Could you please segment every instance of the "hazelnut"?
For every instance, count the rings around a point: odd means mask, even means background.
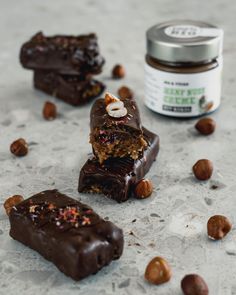
[[[200,119],[196,124],[195,127],[200,133],[204,135],[208,135],[212,134],[215,130],[216,124],[214,120],[210,118],[204,118]]]
[[[28,145],[27,143],[23,138],[19,138],[10,145],[10,149],[11,153],[15,155],[16,156],[20,157],[25,156],[28,152]]]
[[[3,205],[7,214],[8,215],[9,215],[12,208],[13,207],[15,206],[24,200],[22,196],[20,195],[13,195],[13,196],[8,198],[4,203],[4,205]]]
[[[45,102],[43,109],[43,117],[47,120],[54,120],[57,116],[57,109],[55,104],[51,102],[47,101],[48,102]]]
[[[167,262],[164,258],[160,257],[156,257],[152,259],[147,266],[145,272],[145,279],[150,283],[157,285],[164,283],[170,280],[172,273],[171,269]]]
[[[223,238],[228,234],[232,227],[232,225],[228,218],[224,216],[220,215],[216,215],[214,216],[213,216],[208,220],[207,227],[208,234],[209,238],[216,240],[219,240]]]
[[[208,295],[209,293],[208,287],[202,277],[196,274],[189,274],[184,277],[181,282],[181,286],[182,290],[185,295]]]
[[[115,102],[119,101],[119,99],[110,93],[108,92],[106,92],[105,97],[105,104],[108,105],[113,102]]]
[[[118,64],[114,66],[112,72],[112,77],[115,79],[120,79],[124,77],[125,75],[125,70],[123,66]]]
[[[135,197],[138,199],[144,199],[148,197],[152,194],[153,190],[153,186],[151,181],[148,179],[142,179],[136,184],[135,191]]]
[[[133,98],[133,91],[129,88],[125,86],[123,86],[118,89],[118,94],[121,99],[126,99],[126,98],[130,99]]]
[[[211,161],[207,159],[200,159],[202,160],[198,160],[194,165],[192,169],[195,176],[198,180],[207,180],[212,176],[213,170],[213,165]]]

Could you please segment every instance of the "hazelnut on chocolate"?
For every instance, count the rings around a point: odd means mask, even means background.
[[[13,195],[13,196],[8,198],[4,203],[3,205],[7,214],[8,215],[9,215],[12,208],[24,200],[24,198],[20,195]]]
[[[54,120],[57,116],[57,109],[55,104],[51,102],[47,101],[48,102],[45,102],[43,109],[43,117],[47,120]]]
[[[131,98],[129,99],[133,98],[133,91],[129,88],[127,86],[123,86],[118,89],[118,94],[121,99],[122,99]]]
[[[124,77],[125,75],[125,70],[123,66],[119,64],[118,64],[114,66],[112,72],[112,77],[115,79],[120,79]]]
[[[208,236],[210,239],[219,240],[223,238],[228,234],[232,227],[232,225],[228,218],[224,216],[220,215],[214,215],[208,220],[207,227]]]
[[[208,135],[212,134],[215,130],[216,125],[215,121],[211,118],[203,118],[201,119],[195,124],[195,128],[202,134],[204,135]]]
[[[22,138],[19,138],[10,145],[10,149],[11,153],[18,157],[22,157],[26,155],[28,152],[28,145],[26,141]]]
[[[147,198],[151,195],[153,191],[153,187],[152,182],[148,179],[142,179],[136,184],[135,191],[135,197],[138,199],[143,199]]]
[[[207,180],[212,176],[213,170],[213,164],[210,160],[206,159],[200,159],[202,160],[198,160],[194,165],[192,169],[195,176],[198,180]]]
[[[165,259],[161,257],[154,257],[149,263],[146,268],[145,274],[145,278],[149,283],[157,285],[164,283],[170,280],[172,273],[171,269],[169,265]]]
[[[208,287],[206,283],[201,276],[200,276],[196,274],[189,274],[184,277],[181,282],[181,287],[184,294],[185,295],[208,295],[209,293]]]

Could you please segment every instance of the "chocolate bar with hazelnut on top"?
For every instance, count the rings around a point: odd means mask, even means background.
[[[119,258],[122,254],[124,241],[122,230],[109,221],[106,221],[94,212],[92,208],[73,199],[55,190],[47,190],[31,197],[21,202],[12,208],[9,215],[10,225],[10,236],[40,253],[46,259],[53,262],[60,271],[76,280],[82,279],[91,274],[94,274],[113,260]]]
[[[78,192],[101,193],[110,198],[115,200],[120,203],[128,200],[133,195],[135,186],[138,181],[142,179],[149,170],[152,164],[155,160],[159,150],[159,137],[155,134],[144,128],[142,128],[147,145],[142,156],[135,160],[129,157],[121,158],[110,158],[102,164],[94,157],[92,159],[88,159],[80,171]]]
[[[135,100],[131,98],[122,99],[120,100],[109,94],[106,94],[105,99],[99,99],[95,101],[90,113],[90,142],[93,148],[93,152],[101,164],[109,158],[115,157],[118,158],[129,157],[135,160],[141,155],[142,155],[147,143],[144,138],[139,111]],[[106,102],[107,97],[116,101]],[[114,104],[114,110],[111,108]]]
[[[20,54],[20,60],[23,67],[28,69],[39,70],[46,70],[55,71],[60,73],[73,75],[98,74],[100,73],[105,62],[104,58],[100,55],[99,48],[97,41],[97,37],[94,33],[86,35],[72,36],[58,35],[50,37],[46,37],[41,31],[33,36],[30,40],[23,44]]]
[[[105,88],[104,84],[97,80],[91,79],[88,77],[84,77],[76,75],[65,75],[54,72],[49,71],[35,70],[34,73],[34,86],[35,88],[44,92],[50,95],[52,95],[72,105],[76,106],[84,104],[99,96],[103,92]]]

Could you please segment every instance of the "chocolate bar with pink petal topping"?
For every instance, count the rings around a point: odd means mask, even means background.
[[[73,199],[55,190],[47,190],[33,196],[21,202],[11,209],[9,217],[11,227],[10,230],[10,236],[16,240],[37,251],[45,258],[55,264],[58,269],[75,280],[79,280],[84,278],[91,274],[97,273],[100,269],[109,264],[112,260],[117,259],[122,255],[124,241],[122,230],[109,221],[106,221],[94,212],[92,208]]]

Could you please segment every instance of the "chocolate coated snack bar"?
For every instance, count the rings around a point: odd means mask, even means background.
[[[95,213],[90,207],[54,190],[48,190],[35,195],[12,208],[9,216],[11,227],[10,232],[10,236],[33,249],[37,251],[48,260],[53,262],[58,268],[62,272],[76,280],[79,280],[97,272],[104,266],[109,264],[112,260],[117,259],[122,255],[124,240],[122,230],[117,227],[112,223],[104,220]]]
[[[96,158],[90,159],[85,163],[80,172],[78,192],[102,193],[108,197],[113,199],[119,202],[123,202],[132,196],[134,187],[137,182],[144,177],[149,170],[159,151],[159,137],[153,133],[144,128],[143,127],[144,137],[148,144],[143,155],[136,160],[134,160],[128,157],[122,158],[110,158],[104,162],[104,165],[100,164]]]
[[[41,31],[35,35],[27,42],[22,46],[20,54],[20,61],[24,68],[36,70],[45,70],[56,71],[65,74],[96,74],[100,73],[105,60],[100,54],[96,35],[92,34],[76,36],[68,36],[58,35],[51,37],[45,37]]]
[[[103,92],[105,88],[104,84],[96,80],[92,79],[84,78],[80,76],[74,75],[65,75],[59,74],[55,72],[43,71],[38,70],[34,72],[34,87],[46,93],[54,96],[74,106],[81,105],[99,96]]]
[[[91,110],[90,117],[90,142],[92,145],[95,156],[97,157],[100,163],[102,163],[107,159],[113,157],[130,157],[133,159],[137,159],[142,153],[147,144],[144,138],[141,123],[139,112],[136,103],[134,99],[125,99],[121,100],[128,113],[125,116],[118,118],[110,116],[107,111],[107,107],[104,99],[98,99],[94,104]]]

